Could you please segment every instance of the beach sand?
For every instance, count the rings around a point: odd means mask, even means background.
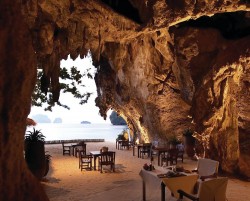
[[[52,145],[46,145],[45,148],[52,157],[49,172],[42,182],[42,184],[48,196],[51,201],[142,201],[142,180],[139,173],[144,163],[149,163],[149,159],[142,159],[137,157],[137,155],[133,156],[131,147],[130,150],[116,150],[114,142],[100,142],[98,143],[87,143],[87,152],[91,151],[98,150],[103,146],[108,146],[110,150],[116,151],[116,168],[115,172],[111,172],[109,166],[104,167],[104,172],[100,174],[100,171],[87,171],[85,170],[81,171],[78,167],[79,162],[77,157],[71,156],[62,156],[62,144]],[[249,200],[250,182],[246,182],[230,177],[227,189],[227,197],[228,201],[244,201]],[[160,201],[160,189],[157,187],[147,188],[147,201]],[[197,162],[185,158],[183,165],[185,169],[189,169],[191,170],[196,167]],[[167,189],[167,201],[170,197],[170,193]],[[157,164],[156,158],[154,163]]]

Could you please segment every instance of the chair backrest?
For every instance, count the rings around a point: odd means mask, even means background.
[[[86,144],[80,144],[82,145],[78,145],[76,146],[77,152],[79,151],[80,152],[84,154],[82,155],[86,155]]]
[[[114,164],[115,162],[115,152],[113,151],[108,151],[106,152],[102,152],[100,158],[100,163],[104,165]]]
[[[218,178],[220,177],[206,181],[201,182],[198,194],[199,200],[200,201],[225,201],[226,199],[226,191],[228,180],[228,178],[224,177]]]
[[[85,141],[81,141],[76,145],[84,145],[85,143]]]
[[[179,197],[177,191],[180,189],[184,191],[189,194],[192,194],[196,183],[198,178],[198,175],[194,174],[196,175],[183,176],[179,177],[167,178],[163,178],[162,180],[164,184],[168,187],[174,197],[177,198]]]
[[[65,143],[63,142],[62,141],[63,155],[67,154],[70,155],[71,153],[70,154],[71,150],[71,146],[63,144]]]
[[[197,170],[200,177],[203,176],[208,176],[212,175],[216,173],[217,174],[218,172],[219,162],[217,161],[205,158],[200,158],[198,161]]]
[[[63,151],[66,147],[67,150],[70,146],[64,144],[66,143],[62,142]]]

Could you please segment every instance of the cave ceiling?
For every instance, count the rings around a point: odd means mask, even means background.
[[[250,2],[242,0],[229,1],[201,0],[192,1],[186,0],[127,0],[123,1],[113,0],[88,1],[72,0],[46,0],[34,1],[23,1],[22,10],[32,35],[34,48],[37,56],[38,68],[42,68],[53,92],[55,102],[60,95],[59,76],[60,60],[66,59],[69,54],[72,59],[85,56],[90,51],[97,70],[95,78],[98,95],[95,103],[100,109],[100,114],[106,119],[106,112],[111,108],[115,110],[126,119],[132,132],[139,131],[143,141],[166,140],[169,134],[181,135],[184,129],[191,128],[200,135],[209,137],[207,148],[207,153],[212,157],[221,161],[223,169],[230,171],[240,170],[244,175],[250,175],[249,164],[250,137],[248,133],[250,129],[249,109],[249,77],[250,17]]]

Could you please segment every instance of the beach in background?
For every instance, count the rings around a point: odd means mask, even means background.
[[[106,141],[115,142],[115,141],[117,137],[123,130],[129,128],[126,126],[122,125],[116,126],[118,125],[106,124],[87,124],[65,123],[38,123],[35,127],[35,129],[40,130],[41,130],[42,134],[46,137],[45,139],[46,141],[59,140],[63,140],[84,139],[103,139]],[[33,127],[29,127],[28,126],[27,131],[33,130]]]

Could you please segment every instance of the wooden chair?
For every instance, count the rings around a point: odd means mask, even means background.
[[[181,142],[181,144],[179,144],[175,147],[178,149],[178,153],[177,160],[180,159],[182,162],[183,164],[184,152],[184,146]]]
[[[68,154],[70,157],[71,153],[71,146],[63,144],[65,143],[63,141],[62,143],[63,151],[63,155],[64,155]]]
[[[129,150],[130,146],[130,144],[129,140],[123,140],[121,143],[121,148],[124,149],[125,149],[125,148]]]
[[[92,155],[87,155],[82,152],[80,152],[79,155],[79,170],[80,168],[82,172],[83,169],[89,170],[92,170]]]
[[[167,153],[162,155],[161,158],[162,156],[161,160],[161,164],[162,166],[163,162],[167,162],[166,163],[168,167],[168,163],[169,161],[171,166],[172,165],[177,164],[178,153],[178,149],[174,148],[176,149],[170,149]]]
[[[200,188],[198,194],[194,195],[186,192],[181,189],[180,188],[177,192],[179,193],[179,199],[183,200],[183,197],[185,197],[193,201],[226,201],[226,191],[228,180],[228,178],[224,177],[220,177],[222,178],[216,178],[206,181],[201,182]],[[193,183],[189,185],[195,185],[195,183]]]
[[[178,150],[177,161],[179,158],[182,162],[183,164],[184,156],[184,151],[182,151]]]
[[[84,142],[80,142],[82,143],[78,143],[74,148],[75,150],[75,157],[76,157],[80,156],[81,152],[83,155],[86,155],[86,144]]]
[[[99,157],[99,164],[101,174],[102,172],[102,167],[103,165],[108,166],[109,164],[111,169],[114,173],[115,169],[115,152],[113,151],[109,151],[105,152],[102,152],[100,156]]]
[[[152,143],[144,143],[141,149],[140,150],[140,158],[145,158],[143,157],[147,154],[148,157],[152,156],[151,155],[152,147]]]

